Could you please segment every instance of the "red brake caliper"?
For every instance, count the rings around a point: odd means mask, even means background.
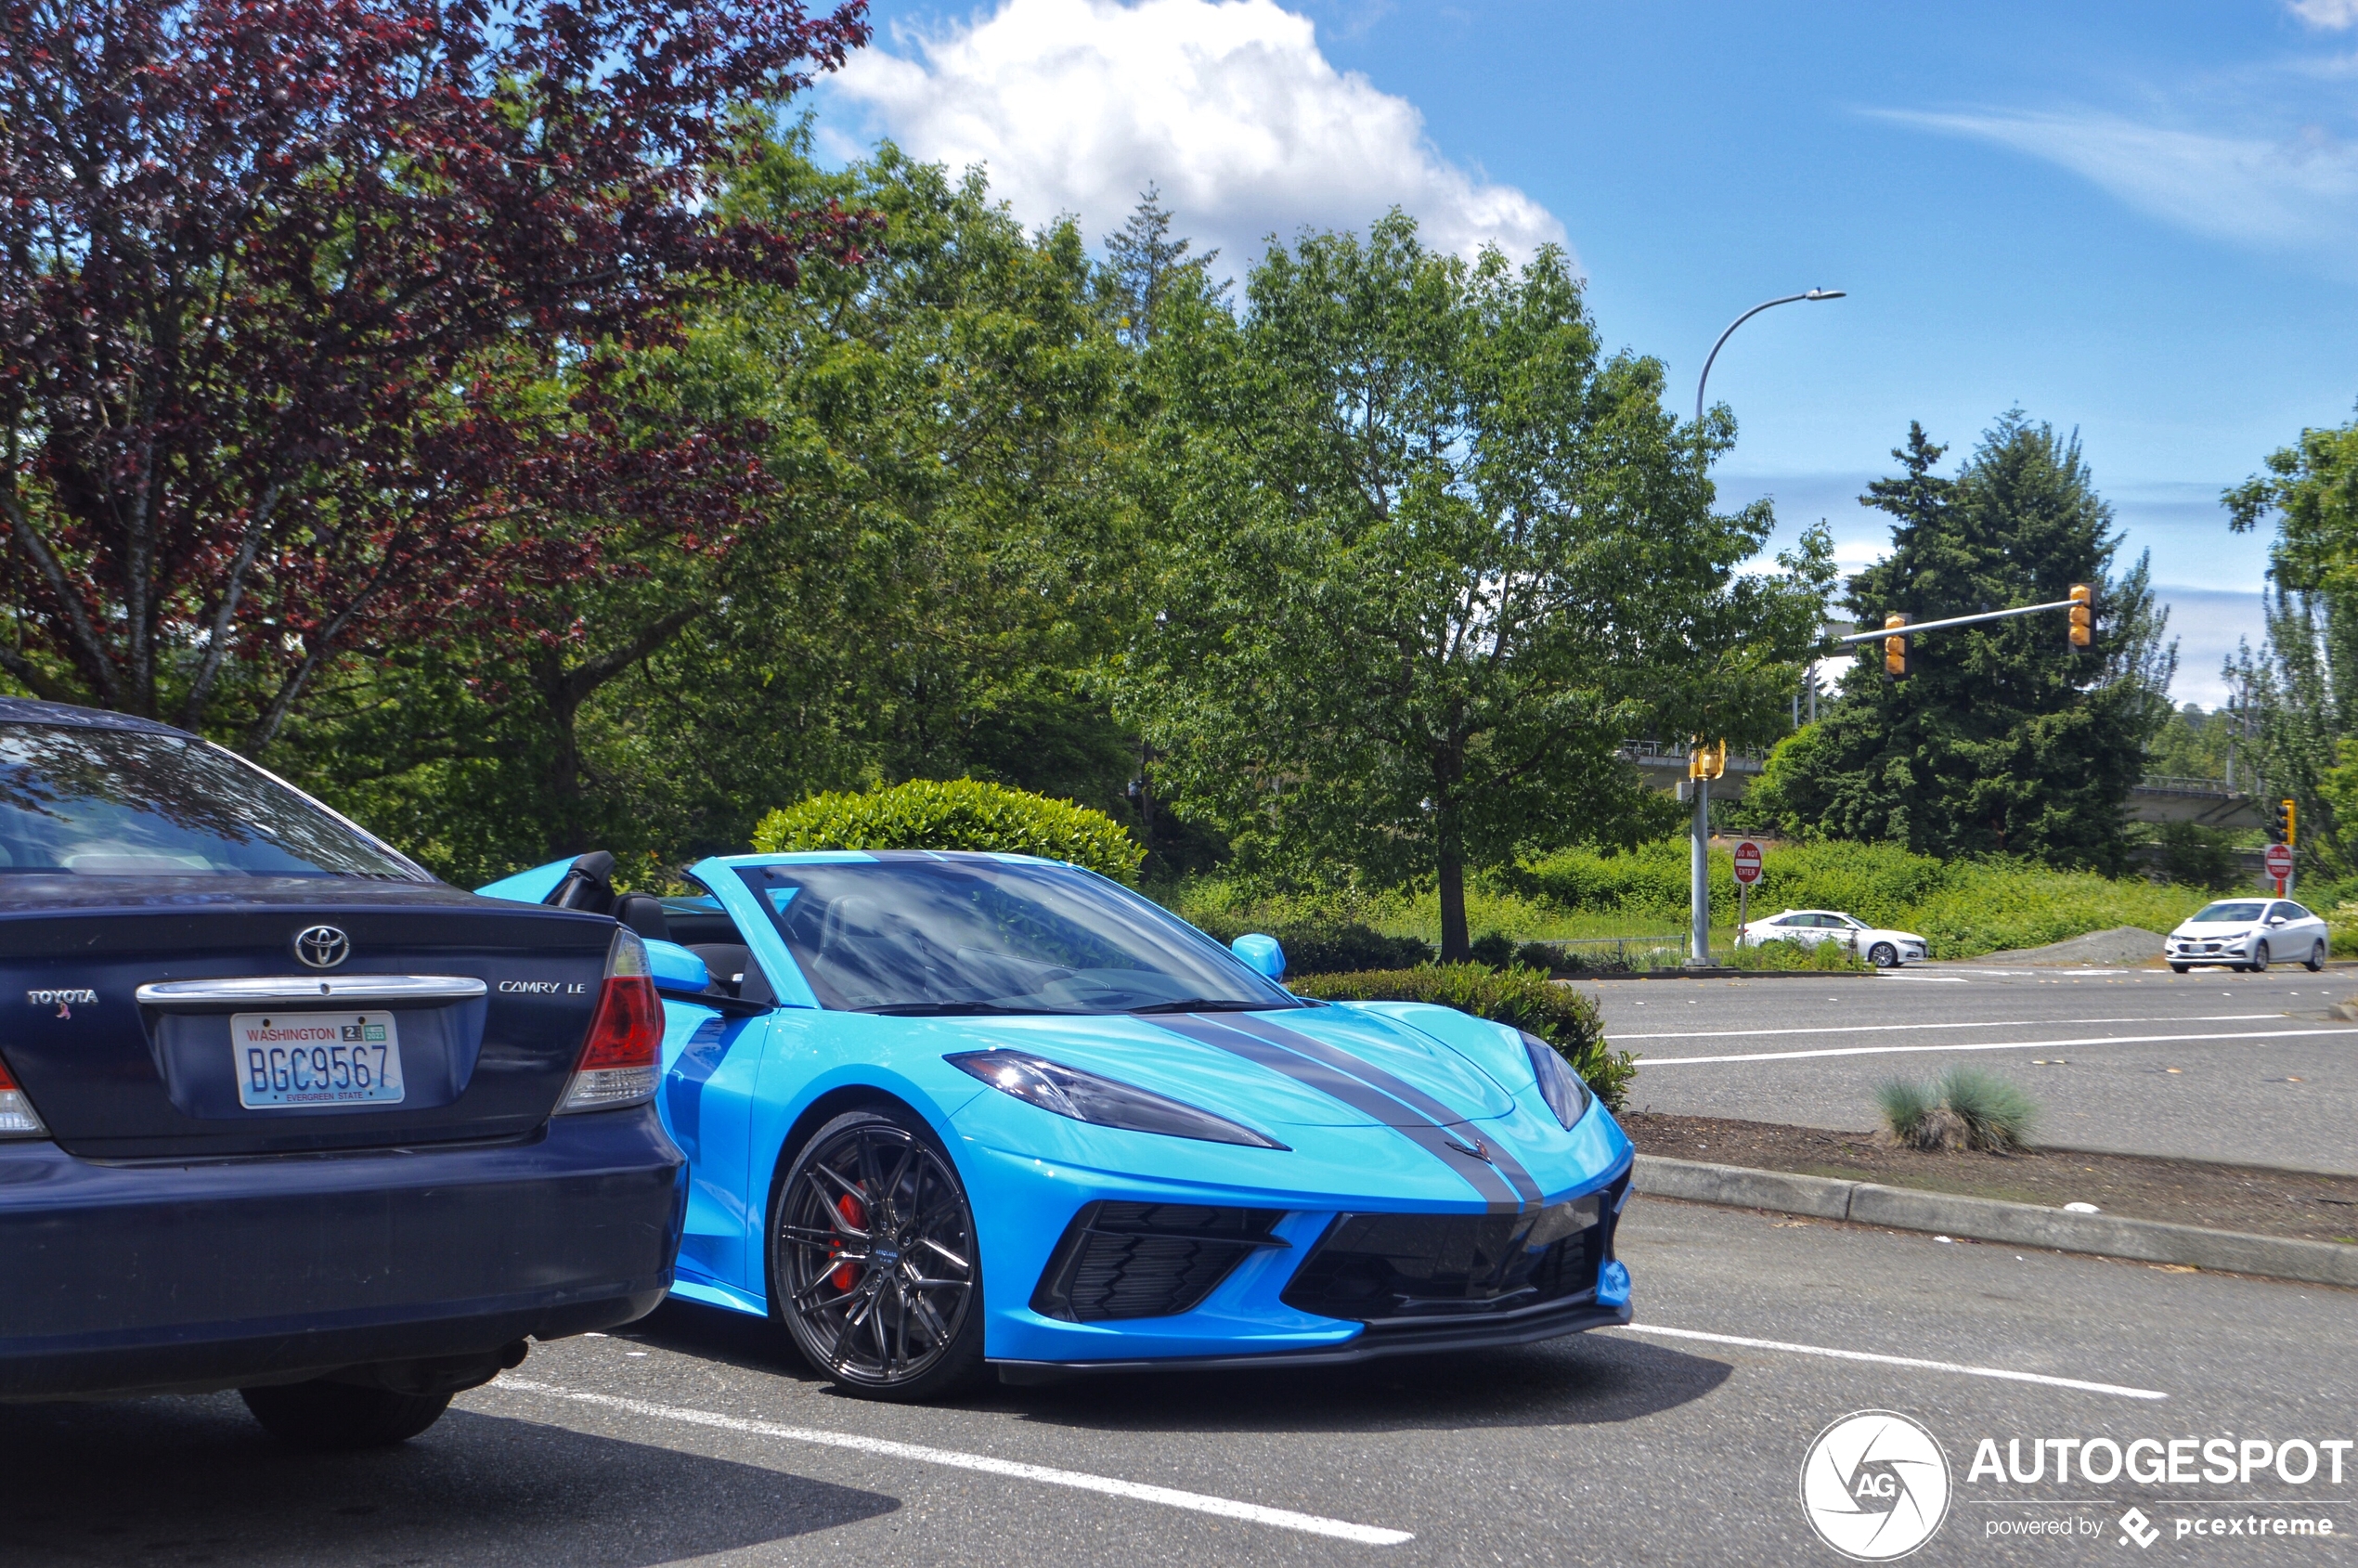
[[[836,1212],[849,1226],[864,1229],[866,1222],[864,1206],[855,1195],[847,1193],[838,1198],[836,1203]],[[858,1270],[852,1263],[843,1262],[836,1264],[830,1277],[830,1282],[837,1291],[849,1291],[857,1281]],[[843,1248],[839,1238],[829,1242],[830,1254],[839,1254]]]

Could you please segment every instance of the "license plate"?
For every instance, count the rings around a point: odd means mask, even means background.
[[[232,1048],[240,1103],[246,1109],[400,1103],[404,1093],[397,1033],[390,1012],[237,1014],[231,1017]]]

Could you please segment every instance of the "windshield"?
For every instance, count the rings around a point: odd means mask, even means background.
[[[2245,902],[2222,902],[2209,905],[2190,917],[2190,923],[2250,923],[2260,920],[2264,906],[2260,901]]]
[[[774,924],[823,1006],[837,1010],[963,1013],[1120,1013],[1183,1004],[1216,1008],[1282,1008],[1301,1005],[1281,988],[1159,907],[1104,878],[1071,868],[976,856],[884,851],[874,858],[742,868],[739,874]]]
[[[260,771],[213,746],[180,736],[74,727],[0,724],[0,873],[49,875],[331,876],[419,879],[416,869]]]

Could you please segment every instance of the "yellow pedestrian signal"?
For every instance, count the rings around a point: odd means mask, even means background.
[[[1910,673],[1909,661],[1910,654],[1909,639],[1904,635],[1890,635],[1884,640],[1884,673],[1886,680],[1896,680],[1906,677]],[[1888,612],[1884,623],[1887,631],[1907,627],[1911,617],[1904,613]]]
[[[2067,596],[2071,602],[2069,609],[2069,642],[2075,648],[2087,648],[2092,645],[2094,602],[2094,590],[2092,585],[2072,584]]]
[[[2288,798],[2280,801],[2277,810],[2273,840],[2290,848],[2296,846],[2296,802]]]

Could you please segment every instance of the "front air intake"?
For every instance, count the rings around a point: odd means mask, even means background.
[[[1031,1308],[1044,1316],[1082,1322],[1174,1315],[1193,1309],[1253,1251],[1289,1245],[1270,1234],[1282,1211],[1100,1200],[1082,1208],[1056,1248],[1032,1296]]]

